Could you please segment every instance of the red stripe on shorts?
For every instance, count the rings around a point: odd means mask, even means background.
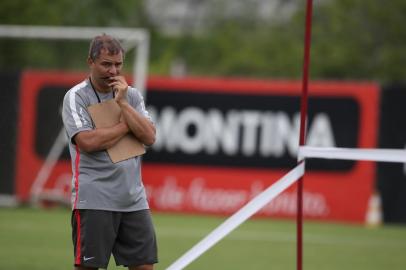
[[[76,228],[76,248],[75,261],[75,265],[80,265],[81,263],[81,226],[80,228],[81,222],[80,217],[80,213],[78,209],[75,210]]]
[[[80,266],[81,262],[81,231],[80,227],[81,223],[80,216],[80,212],[76,208],[78,198],[79,188],[79,171],[80,153],[79,148],[76,144],[75,170],[74,174],[75,178],[75,184],[74,182],[75,190],[75,197],[74,204],[73,208],[75,212],[76,226],[77,226],[76,231],[76,237],[77,235],[76,241],[76,245],[75,264]]]

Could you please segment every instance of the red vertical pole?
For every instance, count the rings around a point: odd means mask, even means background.
[[[305,37],[304,42],[304,55],[302,85],[301,109],[300,126],[299,146],[303,146],[305,143],[306,135],[306,131],[308,96],[309,67],[310,63],[310,53],[311,37],[312,15],[312,0],[307,0],[306,13]],[[303,232],[303,180],[303,176],[298,180],[297,197],[297,270],[302,270],[303,264]]]

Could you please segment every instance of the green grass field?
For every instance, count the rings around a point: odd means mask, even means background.
[[[406,226],[385,226],[378,228],[366,228],[361,226],[324,223],[304,222],[304,269],[315,270],[355,269],[359,270],[406,269]],[[0,269],[9,270],[23,270],[72,269],[72,247],[70,235],[70,211],[66,209],[45,210],[25,208],[0,208]],[[224,269],[241,270],[254,269],[296,269],[295,246],[295,223],[291,221],[284,221],[272,219],[254,219],[242,225],[201,257],[186,268],[191,270]],[[156,270],[163,270],[224,220],[224,218],[181,215],[174,215],[153,213],[158,239],[160,263],[156,266]],[[121,267],[116,267],[112,258],[108,269],[126,269]]]

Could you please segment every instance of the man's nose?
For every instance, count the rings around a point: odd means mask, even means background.
[[[113,75],[117,75],[118,73],[119,72],[117,67],[113,65],[109,68],[109,73]]]

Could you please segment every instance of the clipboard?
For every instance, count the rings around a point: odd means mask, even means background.
[[[92,105],[87,108],[94,123],[97,128],[111,127],[119,123],[121,114],[121,110],[120,106],[112,99],[107,101],[100,103]],[[115,163],[137,156],[141,155],[145,153],[145,146],[131,133],[129,133],[124,136],[112,147],[107,149],[109,156],[113,163]]]

